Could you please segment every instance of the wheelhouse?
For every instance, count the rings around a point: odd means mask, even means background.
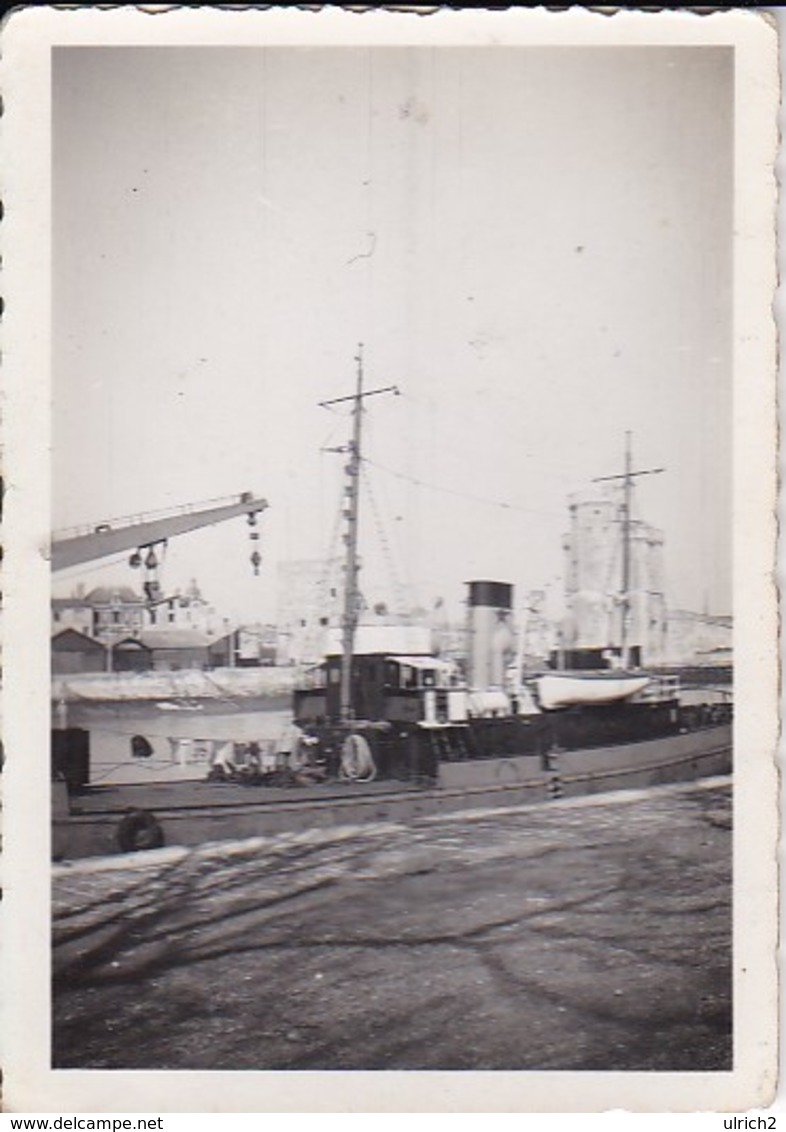
[[[369,721],[420,722],[437,713],[439,703],[444,701],[446,719],[448,699],[460,694],[458,673],[454,665],[433,656],[421,655],[394,655],[387,653],[356,655],[352,660],[351,683],[351,699],[355,718]],[[304,723],[337,722],[340,717],[341,656],[329,656],[323,663],[310,671],[304,686],[295,693],[295,721]]]

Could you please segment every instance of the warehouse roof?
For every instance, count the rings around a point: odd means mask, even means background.
[[[189,629],[165,628],[145,630],[139,634],[140,641],[147,647],[153,649],[173,649],[206,648],[214,643],[214,638],[197,630]]]

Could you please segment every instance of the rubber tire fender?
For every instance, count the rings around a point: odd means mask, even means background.
[[[128,853],[158,848],[162,847],[165,843],[164,833],[160,824],[150,812],[141,810],[132,810],[123,817],[117,828],[117,843],[121,852]]]

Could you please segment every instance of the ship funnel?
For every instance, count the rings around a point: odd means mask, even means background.
[[[468,683],[471,689],[504,688],[506,670],[513,657],[514,639],[512,619],[513,586],[508,583],[484,580],[468,582]]]

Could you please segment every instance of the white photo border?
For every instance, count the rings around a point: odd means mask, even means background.
[[[541,10],[408,12],[280,9],[236,11],[205,8],[165,11],[31,8],[12,14],[4,27],[3,60],[5,180],[4,267],[6,300],[3,395],[4,457],[6,471],[3,641],[4,835],[3,1055],[6,1111],[127,1111],[130,1099],[140,1112],[470,1112],[740,1110],[771,1102],[777,1077],[777,748],[776,459],[776,332],[771,310],[776,283],[774,162],[777,142],[777,37],[772,20],[761,12],[618,12],[612,17],[582,10],[554,13]],[[488,44],[535,45],[731,45],[736,59],[734,508],[735,648],[734,1069],[727,1073],[352,1073],[63,1071],[51,1069],[49,809],[49,718],[50,348],[51,182],[50,59],[53,46],[182,45]]]

